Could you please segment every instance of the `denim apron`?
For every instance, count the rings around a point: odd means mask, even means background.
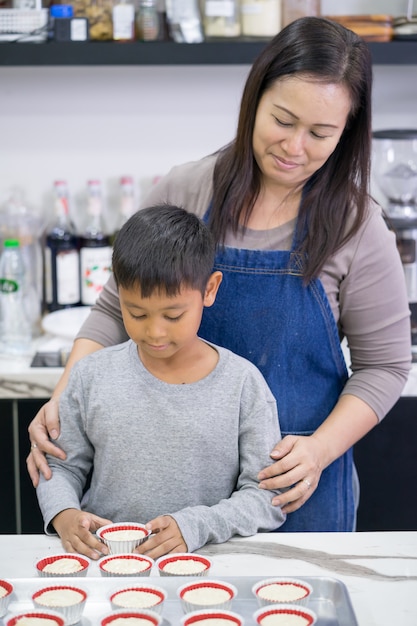
[[[289,434],[310,435],[321,425],[336,404],[348,376],[334,317],[321,281],[317,279],[304,287],[302,279],[302,259],[294,251],[294,241],[291,251],[250,250],[225,247],[218,250],[214,269],[223,272],[223,279],[214,305],[205,308],[199,333],[201,337],[225,347],[244,357],[256,365],[264,375],[276,399],[282,436]],[[285,524],[277,530],[281,532],[335,531],[352,532],[355,521],[355,509],[352,480],[353,466],[352,449],[323,470],[317,489],[300,509],[288,515]]]

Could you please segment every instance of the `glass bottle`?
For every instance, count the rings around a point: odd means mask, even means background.
[[[115,231],[112,237],[112,244],[118,232],[123,225],[135,211],[135,198],[133,177],[129,176],[123,176],[120,180],[120,192],[119,215]]]
[[[79,238],[69,217],[69,200],[68,187],[66,181],[60,180],[54,182],[55,204],[55,216],[53,224],[46,234],[45,247],[45,299],[47,310],[52,311],[80,305],[80,267]]]
[[[97,180],[90,180],[88,183],[88,201],[87,205],[88,221],[87,227],[80,239],[81,287],[81,303],[84,305],[93,305],[103,288],[109,277],[111,272],[112,248],[110,242],[110,237],[104,232],[103,219],[103,207],[101,187],[101,182]]]
[[[26,291],[26,270],[18,239],[5,239],[3,246],[3,250],[0,261],[0,350],[5,353],[12,354],[25,354],[30,352],[32,336],[30,316],[30,309],[31,303],[28,299],[28,295]]]
[[[136,18],[136,31],[137,39],[141,41],[154,41],[159,39],[161,26],[157,0],[139,0]]]

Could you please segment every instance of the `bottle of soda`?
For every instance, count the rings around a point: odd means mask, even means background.
[[[28,300],[26,288],[26,276],[24,260],[20,248],[20,242],[16,239],[6,239],[3,245],[3,250],[0,261],[0,351],[9,354],[25,354],[30,352],[32,336],[31,321],[29,311],[31,304]]]
[[[97,180],[90,180],[88,183],[88,200],[87,205],[88,221],[87,228],[80,238],[81,282],[81,303],[84,305],[93,305],[102,290],[110,275],[111,271],[111,265],[112,249],[109,235],[105,233],[103,222],[103,207],[101,187],[101,182]]]
[[[46,306],[49,311],[53,311],[61,309],[80,305],[80,270],[79,239],[69,215],[69,200],[68,187],[66,181],[61,180],[54,183],[55,201],[55,214],[53,223],[46,235],[45,248],[45,296]]]

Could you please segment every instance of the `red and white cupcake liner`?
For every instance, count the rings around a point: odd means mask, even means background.
[[[167,597],[167,592],[160,587],[154,585],[144,584],[139,585],[132,585],[121,588],[113,592],[110,596],[110,602],[113,610],[127,609],[132,610],[151,610],[161,615],[163,609],[164,603]],[[138,603],[136,606],[126,599],[124,602],[123,595],[128,592],[133,592],[138,595]]]
[[[196,581],[182,585],[177,591],[177,593],[185,613],[192,612],[198,610],[216,609],[227,610],[231,609],[232,603],[238,592],[236,587],[232,584],[221,581],[213,580]],[[222,590],[225,600],[217,600],[211,601],[209,595],[211,591],[217,592]],[[187,599],[187,592],[201,592],[200,601],[196,599]]]
[[[213,609],[211,610],[208,609],[204,610],[196,611],[186,614],[181,620],[181,626],[203,626],[209,620],[222,620],[223,622],[230,623],[230,626],[243,626],[244,621],[242,616],[234,612],[225,610]]]
[[[11,600],[12,595],[14,588],[12,584],[6,580],[0,579],[1,596],[0,599],[0,617],[3,617],[6,613]]]
[[[150,575],[154,562],[152,558],[147,556],[133,553],[121,553],[119,554],[106,556],[101,558],[98,562],[99,569],[102,576],[112,577],[125,576],[145,577]],[[118,569],[110,566],[120,563],[126,567],[129,571],[122,571],[123,567],[120,568],[121,572],[116,570]]]
[[[275,604],[293,604],[305,606],[308,602],[313,590],[312,586],[308,583],[302,580],[293,578],[268,578],[255,583],[252,588],[252,592],[256,598],[260,607]],[[274,594],[274,590],[279,592]]]
[[[49,620],[50,622],[50,626],[67,626],[64,617],[60,614],[52,611],[36,610],[33,611],[29,611],[21,612],[13,616],[5,622],[5,626],[19,626],[19,622],[25,619],[29,618]]]
[[[55,577],[59,576],[68,577],[80,577],[86,576],[89,567],[91,563],[90,559],[82,555],[74,553],[66,553],[62,554],[50,555],[40,559],[36,563],[36,570],[41,577]],[[57,563],[63,559],[73,559],[77,561],[81,567],[81,569],[75,572],[49,572],[45,571],[45,566]]]
[[[85,605],[87,599],[87,595],[86,591],[80,588],[68,585],[53,585],[38,590],[31,596],[36,609],[45,610],[52,610],[63,615],[66,626],[69,626],[80,621]],[[67,590],[74,592],[79,601],[69,604],[53,604],[42,602],[42,596],[46,593],[52,591],[65,591]]]
[[[100,626],[110,626],[117,619],[126,619],[126,620],[134,618],[140,619],[146,624],[150,626],[159,626],[162,622],[162,617],[158,614],[152,611],[146,610],[121,610],[119,611],[115,611],[103,617],[100,622]]]
[[[253,615],[255,623],[259,626],[279,626],[283,626],[288,623],[288,616],[296,616],[299,618],[300,626],[312,626],[317,623],[317,617],[316,613],[307,607],[291,604],[276,604],[259,608]]]
[[[120,522],[106,525],[97,530],[96,534],[102,542],[106,544],[111,554],[130,553],[138,546],[142,544],[152,532],[142,524],[133,522]],[[112,539],[112,533],[121,531],[140,531],[140,535],[137,538],[128,540]]]
[[[156,562],[156,566],[161,576],[204,576],[208,574],[212,565],[211,560],[204,556],[193,553],[176,553],[176,554],[160,557]],[[170,566],[175,564],[176,569],[170,569]]]

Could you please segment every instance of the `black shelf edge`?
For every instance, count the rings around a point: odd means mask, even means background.
[[[215,41],[206,41],[200,44],[184,44],[172,42],[138,42],[126,43],[104,42],[84,42],[10,43],[0,42],[0,66],[103,66],[122,65],[126,66],[147,65],[238,65],[251,64],[266,44],[267,40],[235,41],[217,40]],[[394,41],[386,43],[369,43],[374,65],[417,65],[417,41]]]

